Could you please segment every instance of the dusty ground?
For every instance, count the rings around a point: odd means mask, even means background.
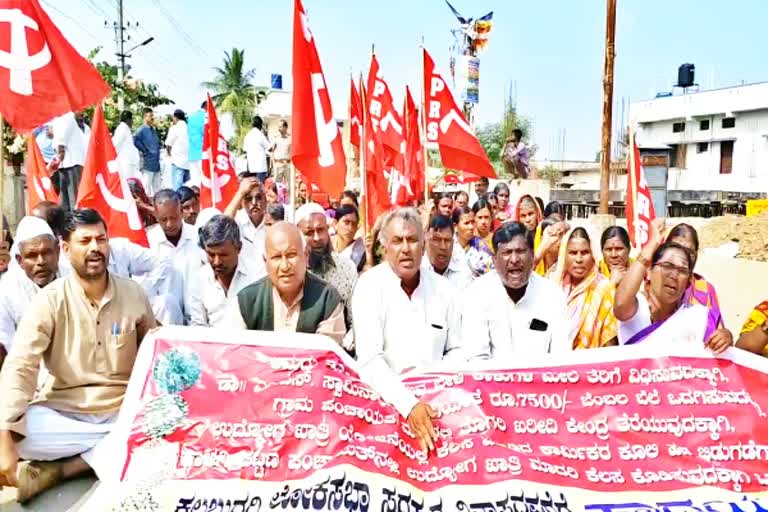
[[[717,217],[710,220],[700,232],[700,240],[702,247],[707,248],[718,247],[729,242],[736,242],[739,246],[739,258],[761,261],[768,261],[768,213],[751,217],[733,216]]]

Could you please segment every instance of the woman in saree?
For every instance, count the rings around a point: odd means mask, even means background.
[[[739,339],[736,344],[737,347],[768,358],[768,299],[757,305],[749,315],[742,328]]]
[[[708,328],[711,330],[725,329],[722,314],[720,309],[719,302],[714,286],[700,275],[694,272],[692,275],[692,281],[686,292],[684,300],[692,304],[699,304],[707,308],[709,312]],[[667,240],[685,247],[691,252],[694,269],[696,264],[699,250],[699,241],[697,232],[693,227],[687,224],[679,224],[672,228],[667,236]]]
[[[454,210],[452,219],[455,227],[455,240],[453,253],[455,258],[461,258],[468,267],[475,278],[483,275],[493,269],[493,253],[487,242],[475,234],[475,215],[471,209],[465,206]]]
[[[514,207],[510,201],[510,190],[507,184],[503,182],[498,182],[494,188],[493,193],[496,199],[497,211],[495,218],[499,226],[505,222],[512,220],[514,220]]]
[[[618,325],[613,312],[615,288],[608,278],[599,272],[596,258],[600,252],[593,244],[588,232],[582,227],[572,228],[564,237],[560,245],[557,267],[551,278],[559,285],[567,297],[568,314],[570,319],[570,336],[574,349],[586,349],[617,345]]]
[[[630,257],[631,243],[628,232],[622,226],[611,226],[603,232],[600,242],[602,257],[599,262],[599,271],[606,277],[610,278],[616,287],[626,273],[632,261]]]
[[[637,258],[631,265],[618,287],[615,296],[614,313],[619,323],[619,343],[623,345],[635,344],[644,341],[653,335],[656,340],[666,343],[672,340],[703,344],[718,355],[732,345],[732,335],[726,330],[712,330],[708,321],[709,312],[705,306],[685,300],[685,294],[690,284],[694,265],[694,257],[687,248],[671,241],[663,242],[664,219],[657,219],[651,222],[648,241]],[[650,277],[646,296],[638,293],[645,282],[647,273]]]
[[[486,198],[479,198],[472,207],[475,219],[475,234],[486,242],[493,251],[492,242],[492,238],[494,232],[492,228],[493,224],[493,207]]]

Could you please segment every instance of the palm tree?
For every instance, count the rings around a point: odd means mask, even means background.
[[[213,81],[203,82],[202,86],[213,91],[212,98],[215,104],[221,111],[232,115],[236,131],[235,145],[240,149],[245,135],[250,127],[255,108],[265,97],[265,88],[255,87],[251,82],[255,74],[255,69],[245,69],[244,56],[244,50],[233,48],[231,52],[225,52],[223,66],[213,68],[216,74]]]

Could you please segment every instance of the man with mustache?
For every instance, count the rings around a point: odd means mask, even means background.
[[[351,301],[352,293],[358,277],[357,270],[354,264],[350,259],[339,255],[333,250],[327,220],[324,209],[318,203],[307,203],[298,209],[296,213],[297,226],[303,235],[309,250],[308,257],[308,268],[310,272],[324,280],[339,292],[343,303],[347,329],[351,328],[352,323],[351,310]],[[345,341],[344,348],[350,351],[353,349],[353,339],[350,335]]]
[[[265,191],[262,182],[253,174],[244,174],[237,193],[223,214],[236,220],[241,234],[243,256],[257,266],[263,266],[266,229],[264,222],[267,204]]]
[[[453,258],[454,234],[454,225],[451,218],[441,215],[433,215],[430,220],[427,231],[426,240],[426,254],[422,261],[422,269],[434,272],[444,277],[460,291],[464,289],[472,282],[473,278],[471,271],[466,264],[459,259]]]
[[[263,276],[263,267],[257,267],[248,259],[243,256],[240,231],[235,220],[225,215],[215,215],[199,230],[199,244],[204,251],[207,262],[191,279],[189,286],[188,301],[185,305],[185,309],[190,315],[190,325],[217,327],[228,324],[227,313],[228,305],[236,302],[237,294],[247,286]]]
[[[114,451],[106,437],[112,428],[122,403],[138,347],[147,332],[157,326],[150,305],[141,287],[132,280],[116,277],[107,271],[110,254],[106,224],[94,209],[75,210],[67,219],[62,246],[72,265],[72,274],[49,285],[33,298],[18,328],[14,343],[0,375],[0,484],[18,487],[18,502],[24,502],[61,481],[75,477],[92,469],[98,474],[112,470]],[[39,395],[35,394],[41,359],[51,374],[49,383]]]
[[[568,321],[565,295],[555,283],[532,272],[534,261],[534,235],[518,222],[507,222],[495,232],[493,238],[495,272],[490,272],[475,280],[466,290],[464,301],[461,356],[466,359],[500,359],[507,362],[517,361],[525,357],[572,351],[572,340],[568,339]]]
[[[11,347],[19,323],[32,298],[41,290],[58,277],[59,245],[57,239],[46,222],[38,217],[28,216],[20,220],[16,233],[15,245],[11,252],[15,254],[17,265],[13,265],[3,278],[0,290],[0,368]]]
[[[400,374],[415,367],[425,367],[443,359],[445,354],[457,347],[461,315],[456,308],[457,291],[445,278],[433,272],[420,270],[424,250],[424,235],[421,217],[414,208],[402,208],[384,217],[379,235],[386,260],[360,276],[352,298],[353,324],[357,358],[361,366],[361,376],[406,419],[424,451],[433,449],[437,437],[432,421],[437,415],[428,403],[419,401],[402,383]]]
[[[342,299],[337,291],[326,282],[307,272],[306,248],[302,236],[297,227],[286,222],[277,222],[268,229],[266,239],[266,265],[268,276],[246,287],[238,294],[237,305],[230,310],[231,324],[238,327],[253,330],[313,333],[326,335],[340,344],[346,332]]]

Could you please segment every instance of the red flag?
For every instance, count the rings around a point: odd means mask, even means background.
[[[34,135],[27,135],[27,147],[29,152],[28,156],[26,174],[27,198],[27,212],[28,214],[43,201],[48,201],[59,203],[60,199],[53,186],[48,169]]]
[[[364,127],[365,143],[363,149],[363,156],[365,163],[365,197],[363,198],[369,227],[373,227],[377,218],[391,208],[391,204],[388,189],[388,184],[384,174],[383,147],[380,133],[372,129],[372,122],[370,112],[366,109],[364,120]],[[361,95],[365,103],[366,100],[366,89],[361,83]]]
[[[438,143],[442,162],[446,168],[470,172],[475,175],[496,178],[495,172],[486,154],[457,105],[442,76],[436,71],[434,61],[425,49],[423,53],[424,63],[424,95],[427,112],[426,137],[428,143]]]
[[[350,79],[351,88],[350,93],[350,105],[349,109],[350,113],[350,144],[359,151],[360,149],[362,130],[362,103],[360,95],[354,81],[351,77]]]
[[[293,46],[293,60],[292,69],[294,89],[292,99],[292,161],[297,170],[324,191],[335,197],[339,197],[344,190],[346,175],[346,163],[341,134],[337,123],[333,116],[330,99],[316,47],[314,37],[309,28],[305,11],[300,0],[294,1]]]
[[[126,238],[133,242],[146,247],[149,246],[143,223],[125,177],[120,171],[117,154],[105,123],[102,108],[100,103],[95,110],[91,128],[91,136],[88,147],[88,151],[83,168],[77,201],[77,208],[92,208],[99,212],[107,224],[109,236],[113,238]]]
[[[648,242],[651,222],[656,218],[654,206],[650,190],[646,181],[640,157],[640,153],[633,134],[630,131],[630,139],[629,144],[631,151],[627,164],[626,216],[630,238],[633,246],[640,248]]]
[[[0,103],[0,111],[10,125],[20,132],[28,131],[55,117],[71,111],[79,111],[85,107],[100,102],[111,90],[94,66],[79,54],[68,42],[36,0],[0,0]]]
[[[424,196],[425,170],[424,153],[419,130],[419,112],[412,97],[409,87],[407,85],[403,114],[406,141],[405,162],[405,171],[402,181],[393,183],[393,195],[398,205],[406,205]]]
[[[404,149],[403,121],[395,106],[391,91],[382,74],[376,57],[372,54],[372,58],[367,81],[367,111],[370,116],[372,130],[379,133],[384,149],[384,162],[386,170],[393,169],[401,172],[404,167],[404,159],[403,155]]]
[[[202,171],[200,195],[201,208],[215,207],[221,211],[224,211],[236,194],[239,186],[236,173],[230,157],[227,140],[219,133],[219,124],[213,102],[208,94],[206,105],[207,109],[206,122],[204,127]],[[214,162],[212,174],[211,170],[211,162]],[[219,144],[211,144],[215,139]]]
[[[450,172],[445,174],[444,179],[445,183],[452,184],[465,184],[475,182],[479,180],[478,176],[473,174],[460,172],[456,173]]]

